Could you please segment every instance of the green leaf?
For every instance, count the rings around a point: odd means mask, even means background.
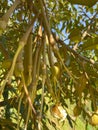
[[[98,0],[67,0],[73,4],[76,4],[88,6],[90,7],[94,5]]]
[[[98,37],[94,37],[96,38],[89,38],[85,41],[84,42],[82,45],[79,46],[83,49],[81,50],[90,50],[97,49],[98,51]]]
[[[69,39],[73,42],[77,42],[81,41],[81,30],[78,28],[74,28],[76,29],[72,29],[71,33],[70,31]]]

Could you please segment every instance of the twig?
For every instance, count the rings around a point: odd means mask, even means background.
[[[20,4],[21,1],[19,0],[15,0],[15,1],[8,11],[6,11],[8,12],[4,14],[0,19],[0,31],[1,29],[0,36],[4,30],[5,30],[8,23],[9,18],[10,16],[13,12],[17,6],[19,4]]]
[[[29,93],[26,86],[24,76],[22,72],[22,74],[23,86],[26,94],[27,96],[27,98],[32,109],[35,115],[36,115],[36,112],[32,104],[32,101],[29,95]]]

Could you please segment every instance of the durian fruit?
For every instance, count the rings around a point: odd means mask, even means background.
[[[51,115],[58,119],[61,119],[59,120],[64,121],[66,119],[67,115],[66,110],[59,104],[54,104],[56,105],[52,105],[50,109]]]
[[[91,117],[90,122],[91,124],[95,126],[98,125],[98,110],[94,112]]]

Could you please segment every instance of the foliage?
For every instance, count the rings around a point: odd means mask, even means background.
[[[66,125],[69,125],[70,129],[74,127],[78,130],[77,125],[80,121],[80,120],[76,120],[78,116],[81,118],[81,123],[83,120],[83,126],[85,123],[85,129],[92,129],[92,127],[97,128],[98,122],[98,55],[98,47],[97,43],[98,39],[98,5],[97,0],[86,2],[79,0],[78,2],[75,0],[37,0],[1,0],[0,5],[0,63],[0,129],[13,130],[15,129],[20,130],[24,129],[27,130],[48,130],[52,129],[59,130],[65,129]]]

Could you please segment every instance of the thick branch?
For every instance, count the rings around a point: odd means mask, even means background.
[[[20,2],[20,0],[15,0],[14,4],[13,4],[7,12],[7,13],[3,15],[0,19],[0,36],[4,30],[5,30],[8,23],[9,18],[10,16],[13,12],[17,6]]]
[[[8,13],[4,14],[5,15],[1,18],[5,21],[8,22],[10,16],[13,12],[17,6],[19,3],[20,5],[20,0],[15,0],[15,1],[8,11],[6,12]]]
[[[25,46],[25,45],[27,42],[27,40],[32,29],[34,23],[37,17],[36,15],[32,20],[32,21],[26,32],[21,39],[19,43],[24,46]]]
[[[32,29],[32,28],[37,16],[35,16],[34,19],[33,19],[31,24],[28,28],[26,32],[21,39],[19,43],[19,45],[16,52],[14,57],[13,60],[11,67],[2,85],[0,88],[0,89],[1,94],[3,90],[7,81],[11,82],[9,81],[11,81],[11,77],[12,77],[15,66],[17,58],[24,46],[26,45],[28,37]]]
[[[52,46],[55,45],[55,39],[54,39],[52,34],[50,28],[46,15],[43,2],[41,1],[43,0],[39,0],[39,1],[41,8],[43,19],[44,27],[46,30],[48,37],[49,41]]]

